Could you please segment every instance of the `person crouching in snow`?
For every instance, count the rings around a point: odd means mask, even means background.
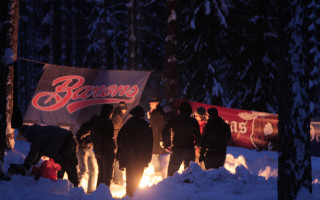
[[[57,163],[61,165],[61,169],[58,173],[58,178],[61,179],[63,178],[65,171],[68,175],[68,179],[72,182],[75,187],[78,187],[79,181],[77,170],[78,161],[76,153],[77,149],[77,143],[71,132],[65,129],[55,126],[42,126],[36,125],[30,126],[24,125],[18,129],[19,133],[31,143],[30,150],[26,158],[22,167],[26,170],[30,169],[34,165],[38,163],[42,156],[46,156],[51,158]]]
[[[132,116],[124,125],[119,131],[117,143],[118,143],[117,159],[119,160],[120,170],[126,168],[126,191],[129,196],[132,197],[137,187],[139,186],[145,167],[148,167],[148,163],[151,161],[153,144],[153,137],[152,130],[149,126],[149,123],[144,120],[144,110],[141,106],[137,106],[129,112]]]

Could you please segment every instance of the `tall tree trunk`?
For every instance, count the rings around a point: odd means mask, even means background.
[[[137,32],[136,16],[137,14],[137,5],[136,0],[130,0],[128,4],[127,5],[129,9],[129,40],[128,47],[129,51],[128,56],[129,56],[128,61],[128,68],[132,70],[135,70],[137,67],[137,38],[136,40]]]
[[[5,145],[8,140],[7,145],[9,149],[13,149],[14,147],[13,129],[11,127],[11,117],[13,112],[14,78],[14,71],[17,65],[17,56],[18,34],[19,4],[19,0],[10,0],[6,1],[0,1],[1,16],[0,23],[2,24],[0,32],[0,38],[2,38],[0,41],[0,57],[1,55],[0,64],[0,122],[1,120],[0,133],[1,136],[0,141],[0,160],[3,164]]]
[[[303,1],[289,1],[285,2],[281,1],[279,9],[284,16],[279,16],[279,40],[279,58],[278,62],[279,70],[279,159],[278,163],[279,167],[278,184],[278,199],[281,200],[295,199],[300,189],[305,188],[311,192],[311,165],[310,142],[310,120],[308,84],[309,68],[307,64],[305,38],[306,28],[305,18],[307,14],[305,12],[305,6]]]
[[[165,47],[166,55],[166,66],[164,72],[164,82],[166,93],[166,98],[168,102],[171,102],[172,98],[173,98],[177,97],[178,91],[178,45],[177,36],[178,24],[176,12],[176,8],[178,4],[179,0],[167,0],[166,15],[166,37],[165,41],[166,43]]]

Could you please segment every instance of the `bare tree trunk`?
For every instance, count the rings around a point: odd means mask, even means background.
[[[177,97],[178,91],[178,47],[177,36],[178,24],[176,12],[176,8],[178,4],[179,0],[167,0],[167,4],[166,11],[167,11],[166,16],[167,21],[166,22],[166,40],[165,38],[166,46],[166,67],[164,71],[164,82],[166,93],[166,98],[168,102],[171,102],[171,99]]]
[[[283,200],[288,200],[295,199],[300,189],[305,188],[311,192],[311,164],[310,141],[310,135],[309,86],[309,67],[306,61],[306,40],[305,35],[307,29],[304,16],[308,16],[305,12],[306,7],[302,1],[286,2],[281,2],[279,7],[283,16],[279,16],[280,21],[279,28],[279,55],[278,65],[279,67],[279,159],[278,163],[279,167],[278,184],[278,199]]]
[[[127,5],[129,9],[129,37],[128,50],[129,48],[128,57],[129,55],[128,62],[128,68],[132,70],[135,70],[137,67],[137,25],[136,21],[137,7],[136,9],[137,5],[136,0],[130,0],[128,4]]]
[[[0,38],[2,38],[0,44],[0,57],[1,55],[0,64],[0,118],[1,122],[0,131],[1,138],[0,143],[0,160],[3,164],[5,146],[7,140],[7,146],[10,150],[14,148],[14,143],[13,130],[11,127],[11,118],[13,111],[14,73],[14,71],[17,65],[17,56],[18,34],[19,2],[18,0],[10,0],[6,1],[0,1],[1,16],[0,23],[2,24],[1,29]]]

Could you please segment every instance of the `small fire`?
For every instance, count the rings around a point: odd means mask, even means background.
[[[162,156],[161,157],[161,164],[163,168],[162,177],[160,174],[156,174],[154,171],[154,167],[150,162],[148,167],[144,169],[144,173],[139,186],[141,188],[149,187],[158,183],[164,179],[166,177],[169,159],[169,155],[164,155]],[[126,194],[126,182],[122,185],[118,185],[111,182],[110,190],[113,197],[114,198],[121,198],[125,196]],[[81,185],[84,189],[86,192],[87,186],[87,179],[81,181]],[[184,169],[183,165],[181,165],[179,169],[178,173],[182,173]],[[124,169],[123,174],[123,178],[125,182],[126,179],[126,172]]]
[[[144,171],[144,173],[142,179],[141,179],[139,187],[142,188],[147,187],[145,186],[149,186],[149,187],[155,184],[156,184],[162,180],[162,177],[160,176],[156,176],[154,172],[154,167],[150,164]]]
[[[162,177],[160,176],[156,176],[156,174],[154,172],[154,168],[152,164],[149,164],[148,169],[147,167],[144,171],[144,173],[139,186],[140,188],[149,187],[160,182],[162,179]],[[110,189],[111,193],[114,198],[119,198],[124,197],[124,196],[126,193],[126,184],[122,185],[119,185],[111,184]],[[123,177],[125,181],[125,172],[124,170]]]
[[[236,158],[232,155],[231,154],[227,154],[226,156],[226,160],[224,166],[230,173],[235,174],[236,172],[236,170],[237,166],[241,166],[242,165],[247,169],[248,169],[247,162],[246,164],[246,159],[241,155]]]

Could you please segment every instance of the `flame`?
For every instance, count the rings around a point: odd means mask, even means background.
[[[142,188],[146,187],[147,186],[149,187],[155,184],[156,184],[162,180],[162,177],[161,176],[157,176],[154,172],[154,167],[150,164],[144,171],[144,173],[142,179],[141,179],[139,187]]]
[[[163,168],[163,173],[162,177],[159,173],[159,175],[154,172],[154,166],[150,162],[149,165],[144,171],[142,179],[141,179],[139,187],[142,188],[149,187],[158,183],[163,180],[166,176],[167,169],[168,165],[169,157],[168,155],[163,155],[161,158],[161,164]],[[120,185],[115,184],[112,182],[110,186],[110,191],[114,199],[115,198],[121,198],[125,196],[126,194],[126,184]],[[84,189],[86,192],[87,188],[86,180],[84,181],[83,181],[81,185]],[[184,169],[183,165],[181,165],[179,169],[178,173],[182,173]],[[126,172],[124,169],[123,174],[123,178],[125,182],[126,179]]]
[[[160,182],[162,179],[162,177],[161,176],[157,176],[154,172],[154,168],[152,164],[149,164],[148,169],[147,167],[144,171],[144,173],[139,186],[140,188],[149,187]],[[122,185],[117,185],[112,183],[110,187],[110,189],[111,193],[114,198],[121,198],[125,196],[126,192],[126,184]],[[123,177],[125,181],[125,172],[124,170]]]
[[[236,158],[232,155],[231,154],[227,154],[226,156],[226,160],[224,166],[224,168],[228,170],[230,173],[234,174],[236,173],[236,169],[237,167],[243,165],[247,170],[248,168],[246,161],[246,160],[243,155],[241,155]]]

